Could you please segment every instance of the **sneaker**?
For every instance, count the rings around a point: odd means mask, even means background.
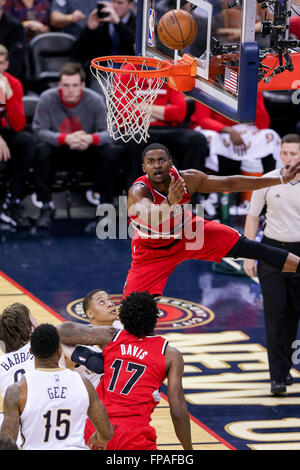
[[[40,212],[39,219],[38,217],[37,223],[37,227],[40,228],[50,228],[51,224],[54,217],[55,211],[50,205],[51,204],[48,203],[44,204]]]
[[[91,204],[97,206],[100,204],[100,195],[96,193],[96,194],[91,190],[87,190],[85,194],[86,196],[87,201]]]
[[[21,209],[21,204],[12,199],[6,199],[2,206],[0,217],[2,221],[13,226],[17,228],[30,228],[31,226],[29,219],[23,216]]]

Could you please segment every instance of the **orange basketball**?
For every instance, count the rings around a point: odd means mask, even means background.
[[[159,21],[157,28],[158,37],[164,45],[171,49],[176,49],[180,50],[185,48],[194,42],[197,34],[197,25],[196,21],[192,15],[186,11],[177,9],[169,11],[163,15]]]

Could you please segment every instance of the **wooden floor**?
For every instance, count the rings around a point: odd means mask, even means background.
[[[41,323],[50,323],[56,325],[60,324],[63,320],[59,315],[38,299],[33,296],[22,287],[9,278],[4,274],[0,272],[0,313],[6,306],[16,302],[24,303],[30,310],[35,318]],[[158,443],[159,450],[181,450],[182,448],[175,434],[171,420],[167,398],[163,397],[160,404],[156,409],[153,415],[152,424],[157,429]],[[228,445],[224,444],[219,438],[191,417],[191,425],[193,446],[195,450],[229,450]],[[0,397],[0,411],[2,411],[2,397]]]

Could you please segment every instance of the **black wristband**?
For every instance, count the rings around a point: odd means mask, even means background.
[[[172,205],[169,200],[168,197],[167,195],[166,200],[169,206],[173,206]]]

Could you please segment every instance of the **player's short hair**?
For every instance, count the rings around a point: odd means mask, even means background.
[[[170,160],[172,158],[170,152],[168,148],[162,144],[158,143],[154,143],[149,145],[143,150],[141,158],[143,163],[146,155],[149,151],[159,149],[157,150],[162,150],[166,153]]]
[[[85,314],[86,316],[86,313],[89,308],[90,303],[94,295],[98,292],[102,291],[102,289],[97,289],[93,290],[87,294],[86,295],[83,299],[82,303],[82,307]]]
[[[282,137],[281,142],[281,144],[288,143],[296,143],[300,145],[300,136],[298,134],[294,134],[290,133],[292,134],[288,134]]]
[[[79,63],[68,62],[64,64],[60,70],[59,74],[59,78],[61,81],[62,75],[66,75],[70,76],[78,74],[80,75],[81,82],[84,82],[86,78],[86,74],[81,64]]]
[[[31,350],[33,355],[38,358],[42,359],[46,359],[50,358],[58,351],[60,342],[59,335],[57,329],[53,325],[45,323],[38,326],[33,332],[31,336]]]
[[[0,317],[0,340],[4,341],[5,347],[5,352],[10,352],[15,351],[19,349],[27,343],[30,339],[31,334],[32,330],[32,324],[30,318],[30,311],[26,305],[19,303],[13,303],[4,309]]]
[[[139,338],[151,335],[153,334],[159,315],[159,311],[156,302],[148,292],[142,292],[140,293],[132,293],[122,300],[119,312],[119,318],[126,331]]]

